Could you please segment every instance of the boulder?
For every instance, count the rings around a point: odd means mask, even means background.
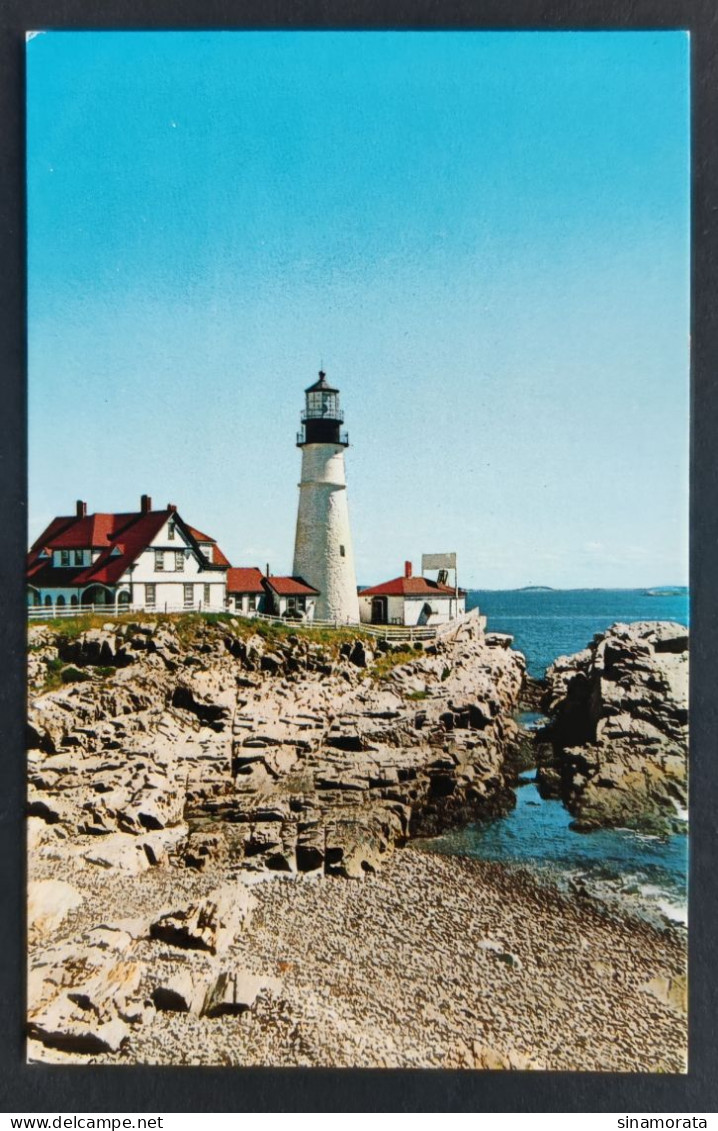
[[[150,924],[150,937],[184,949],[204,950],[214,955],[229,945],[246,920],[254,905],[254,899],[244,885],[239,884],[216,891],[201,903],[165,912]]]
[[[276,979],[257,976],[245,970],[234,970],[221,972],[208,990],[201,1011],[202,1016],[213,1017],[242,1013],[251,1008],[262,990],[277,990],[281,983]]]
[[[588,648],[575,655],[558,659],[547,671],[547,691],[542,707],[551,718],[540,739],[551,743],[550,753],[542,746],[538,776],[539,787],[546,796],[558,793],[576,820],[576,828],[587,830],[606,825],[621,825],[659,832],[683,828],[682,812],[687,806],[688,634],[684,626],[660,622],[643,622],[629,625],[619,624],[596,636]]]
[[[74,886],[62,880],[47,879],[30,881],[27,890],[27,917],[29,929],[43,936],[52,932],[61,923],[68,913],[83,902],[84,897]]]
[[[152,991],[152,1000],[157,1011],[182,1012],[198,1011],[204,998],[204,992],[196,986],[191,970],[187,968],[183,968],[160,981]]]

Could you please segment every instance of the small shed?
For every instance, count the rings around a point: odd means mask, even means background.
[[[360,618],[362,623],[416,626],[433,626],[453,620],[465,613],[466,594],[464,590],[451,588],[442,582],[421,576],[413,577],[412,562],[405,562],[404,575],[359,591]]]
[[[306,583],[302,577],[266,576],[264,580],[267,602],[266,611],[276,616],[294,617],[298,619],[312,620],[319,591]]]
[[[227,600],[228,608],[239,614],[250,614],[256,612],[264,612],[266,607],[266,591],[264,585],[264,576],[258,567],[232,567],[227,570]]]

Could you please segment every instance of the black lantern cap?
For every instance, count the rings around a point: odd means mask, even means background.
[[[328,384],[326,380],[326,373],[322,370],[320,370],[318,375],[320,379],[310,386],[306,388],[305,392],[322,392],[338,393],[339,389]]]

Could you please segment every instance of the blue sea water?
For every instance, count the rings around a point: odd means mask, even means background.
[[[424,844],[433,851],[524,865],[548,874],[563,888],[576,885],[608,904],[618,904],[654,921],[686,922],[687,837],[679,834],[667,837],[650,836],[625,829],[605,829],[583,834],[570,829],[572,817],[558,800],[541,800],[532,774],[526,774],[516,791],[517,807],[505,817],[463,826]],[[530,674],[540,678],[555,657],[582,650],[597,633],[618,621],[669,620],[688,625],[688,595],[685,590],[662,596],[651,596],[642,591],[612,590],[524,591],[471,591],[467,597],[467,608],[478,606],[488,617],[488,630],[512,633],[515,646],[525,653]],[[520,720],[528,730],[542,723],[540,716],[525,714]]]
[[[670,595],[652,595],[646,590],[521,590],[505,591],[471,590],[467,593],[467,610],[478,606],[488,618],[489,631],[504,632],[514,635],[514,646],[526,655],[529,674],[541,678],[547,666],[558,656],[571,654],[585,648],[596,633],[604,631],[614,623],[658,620],[674,621],[687,626],[689,614],[688,589],[670,591]]]

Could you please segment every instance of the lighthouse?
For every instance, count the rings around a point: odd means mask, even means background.
[[[306,389],[301,428],[296,445],[302,449],[302,466],[295,543],[293,572],[319,591],[315,609],[315,619],[359,623],[359,608],[346,491],[344,451],[348,444],[348,434],[342,430],[343,414],[339,405],[339,390],[328,383],[324,372],[320,371],[318,380]]]

